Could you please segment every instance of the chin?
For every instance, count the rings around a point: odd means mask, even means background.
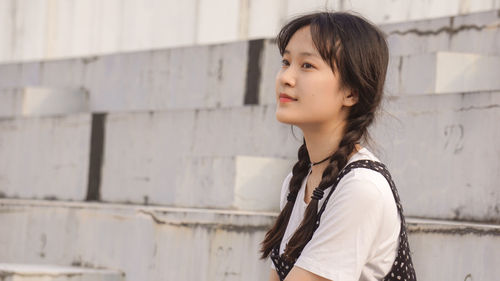
[[[293,125],[295,125],[297,124],[297,120],[288,114],[284,114],[284,113],[277,110],[276,113],[276,119],[281,123]]]

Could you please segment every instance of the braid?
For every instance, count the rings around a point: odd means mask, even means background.
[[[359,128],[359,124],[370,124],[369,117],[363,116],[350,121],[346,127],[346,132],[342,138],[336,151],[331,157],[328,165],[323,172],[321,181],[318,186],[318,189],[322,191],[331,186],[341,170],[341,169],[345,167],[348,161],[348,157],[354,149],[356,144],[362,137],[366,130],[366,127]],[[307,243],[312,237],[318,214],[318,198],[313,195],[305,211],[304,218],[294,234],[290,239],[284,251],[284,258],[292,262],[298,257]]]
[[[333,72],[338,71],[340,84],[359,98],[350,108],[345,123],[344,131],[336,151],[330,158],[327,166],[323,172],[319,185],[313,192],[313,196],[305,211],[304,217],[299,226],[286,245],[283,257],[292,262],[296,260],[314,233],[318,214],[318,202],[323,196],[324,190],[333,185],[339,173],[347,164],[349,155],[353,152],[356,144],[362,140],[366,141],[371,138],[367,129],[374,120],[376,111],[382,99],[385,80],[389,57],[389,51],[384,33],[374,25],[361,17],[340,12],[336,13],[320,12],[301,16],[287,23],[280,31],[276,39],[279,50],[282,57],[294,33],[303,27],[309,26],[312,40],[323,61],[328,62]],[[300,148],[298,152],[298,161],[293,168],[293,176],[290,181],[288,201],[280,213],[273,227],[267,233],[262,245],[263,260],[268,257],[273,247],[280,244],[288,224],[298,192],[309,169],[310,160],[305,143]],[[284,81],[276,80],[282,85]]]
[[[280,244],[285,232],[293,209],[294,203],[303,181],[307,174],[309,169],[310,160],[304,138],[302,146],[298,149],[298,160],[295,164],[292,170],[292,177],[289,184],[289,194],[287,202],[283,209],[278,216],[272,228],[266,233],[264,241],[260,244],[262,245],[261,250],[262,254],[261,259],[264,259],[268,257],[273,247]]]

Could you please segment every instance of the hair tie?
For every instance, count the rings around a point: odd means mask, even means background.
[[[321,200],[324,194],[324,191],[322,190],[318,187],[314,189],[313,194],[311,197],[312,199]]]
[[[295,202],[295,201],[297,194],[295,194],[295,195],[290,192],[287,197],[287,201],[294,202]]]

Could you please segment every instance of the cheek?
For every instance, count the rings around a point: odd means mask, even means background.
[[[318,106],[322,108],[325,107],[335,107],[335,105],[339,103],[339,95],[337,85],[332,77],[322,76],[310,81],[311,82],[308,86],[311,90],[311,100]]]
[[[278,71],[275,77],[275,86],[276,98],[279,94],[280,82],[281,75],[281,71]]]

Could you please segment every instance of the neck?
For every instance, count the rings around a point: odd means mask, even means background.
[[[333,123],[306,127],[304,126],[301,127],[306,143],[306,145],[311,163],[315,163],[319,162],[325,158],[334,154],[337,150],[340,142],[343,136],[344,126],[346,125],[342,122]],[[329,164],[328,160],[313,166],[314,170],[321,167],[325,168]]]
[[[344,134],[345,122],[338,122],[327,126],[301,127],[306,143],[306,145],[311,163],[315,163],[319,162],[327,157],[333,155],[338,150],[339,144]],[[327,167],[330,161],[328,160],[312,166],[312,170],[321,173]],[[356,144],[354,150],[348,155],[348,159],[354,154],[362,148],[359,144]]]

